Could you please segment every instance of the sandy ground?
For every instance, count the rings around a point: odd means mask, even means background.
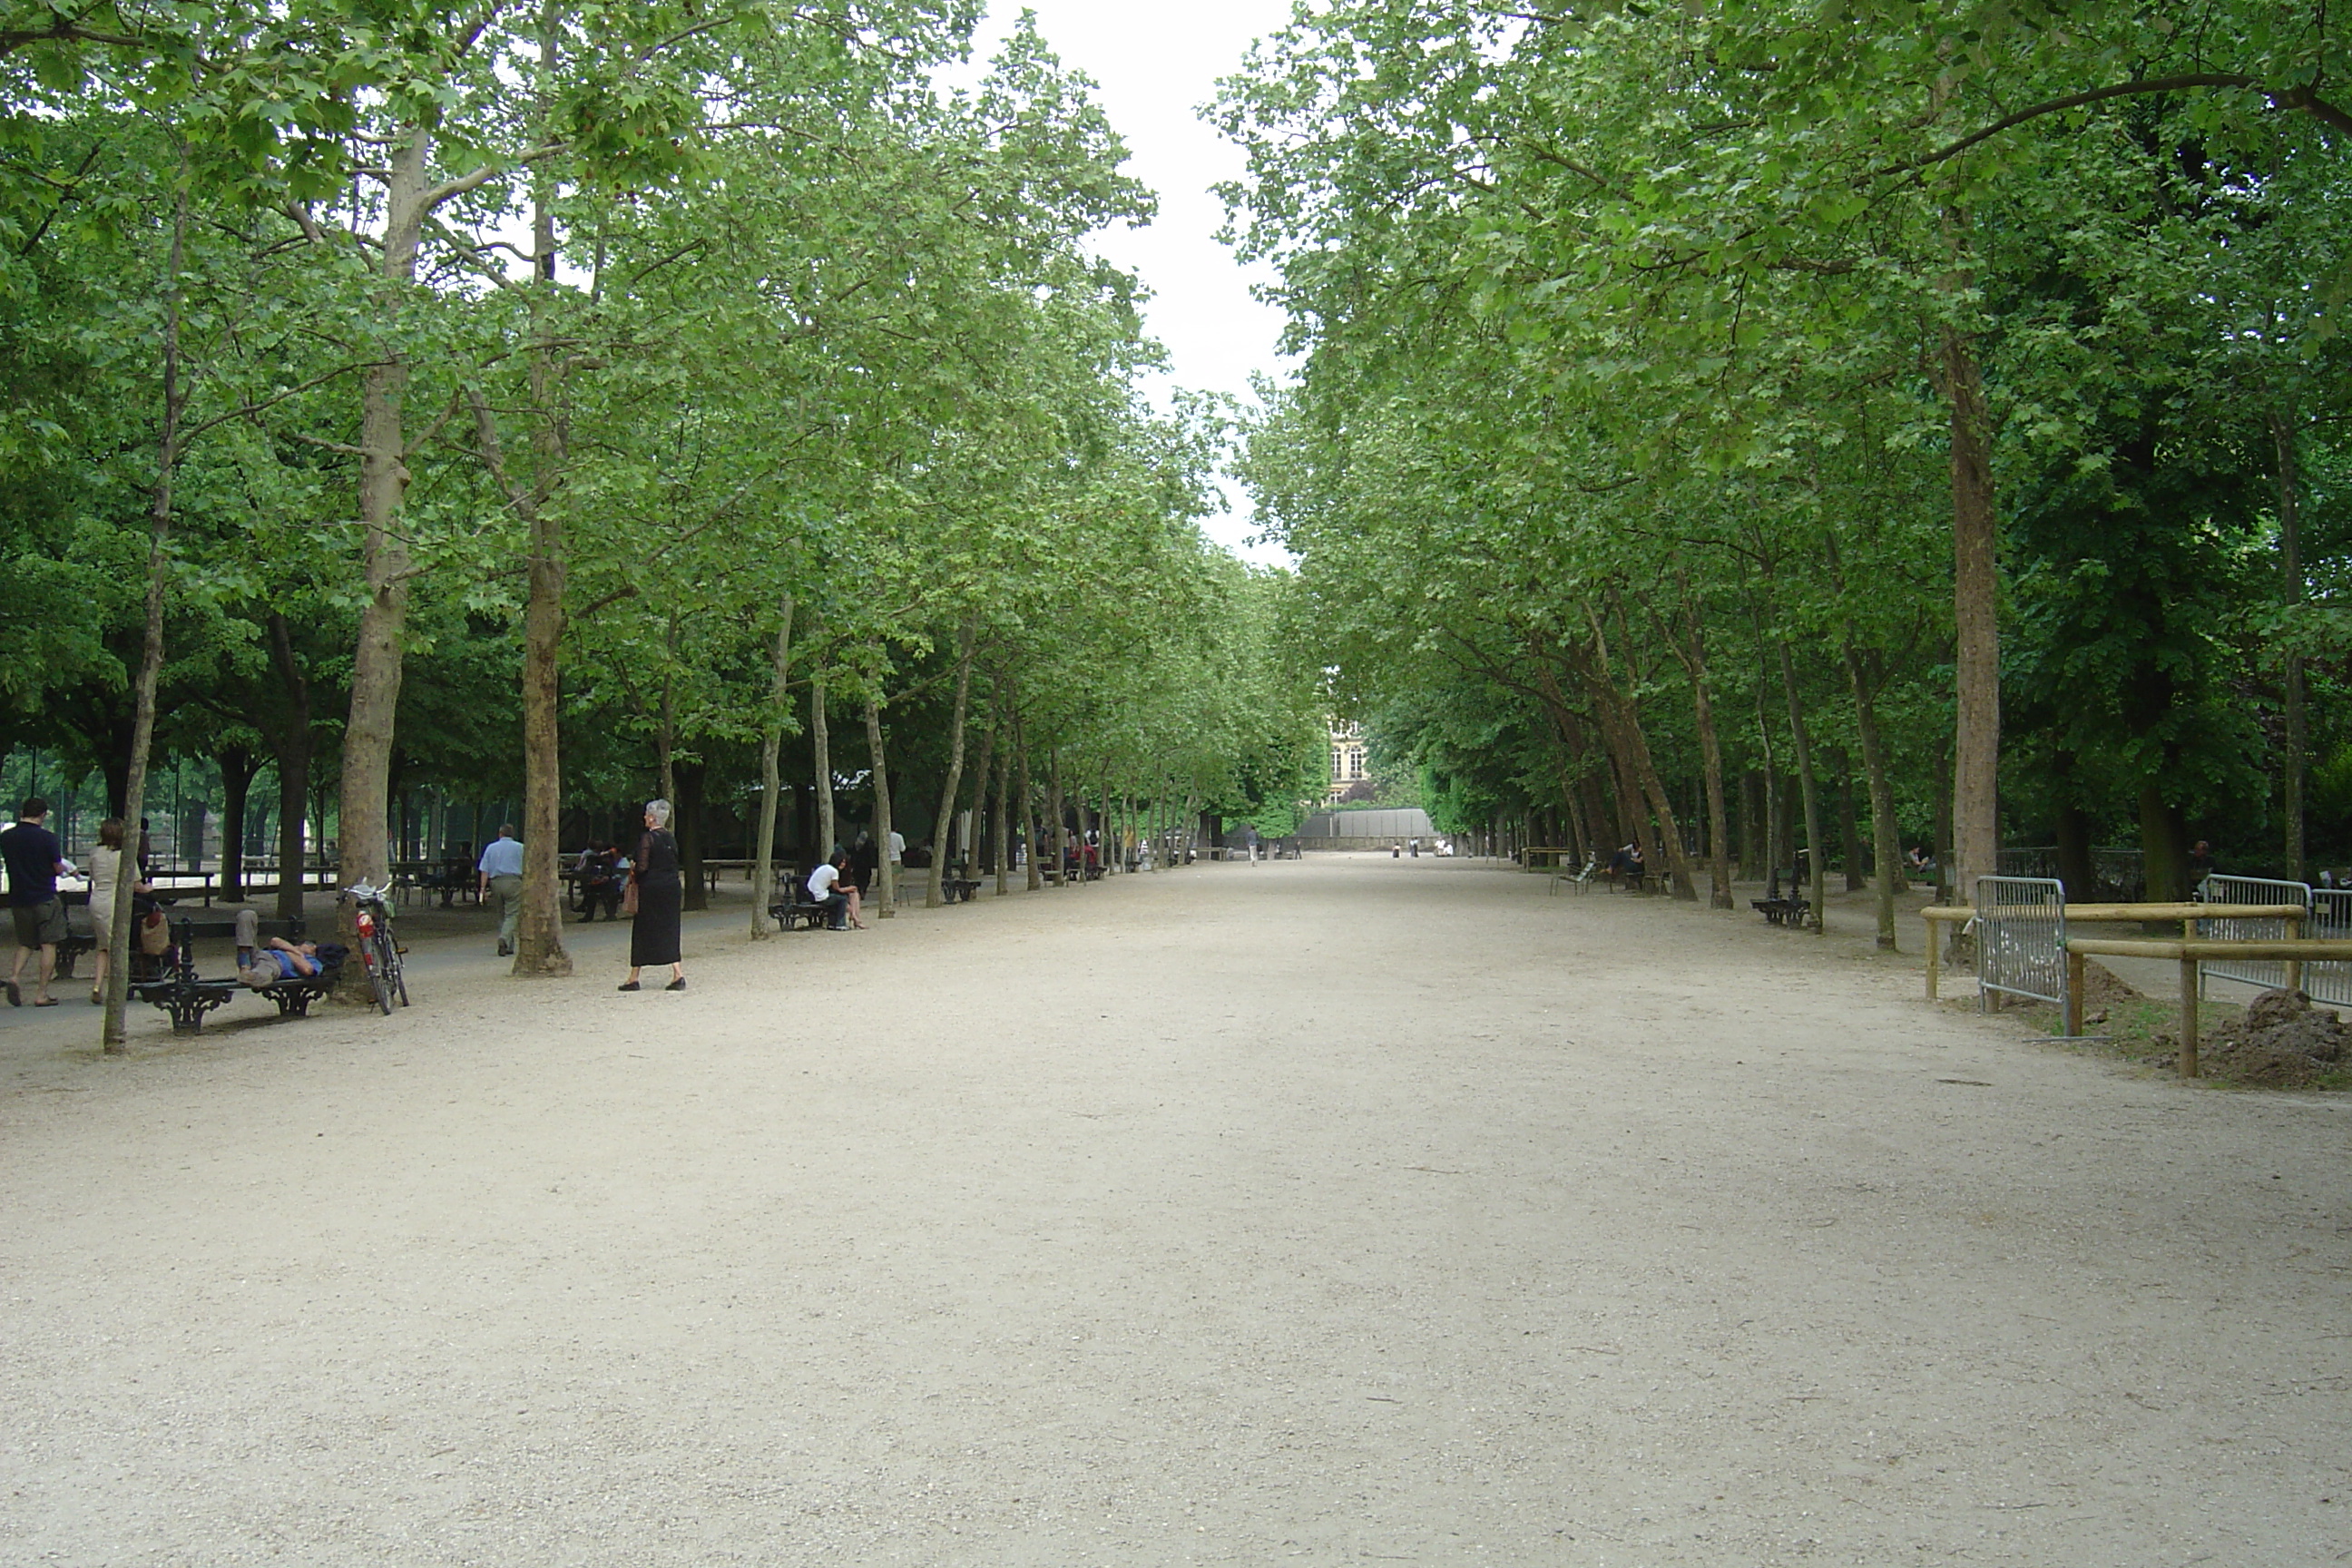
[[[733,910],[691,929],[689,993],[615,994],[617,932],[584,932],[574,982],[507,981],[477,938],[419,945],[415,1009],[216,1026],[177,1043],[150,1014],[127,1060],[93,1055],[87,1006],[0,1015],[0,1562],[82,1564],[1160,1564],[1224,1563],[2305,1564],[2352,1558],[2352,1119],[2345,1098],[2214,1092],[2027,1040],[2015,1021],[1922,1004],[1912,963],[1648,898],[1568,895],[1485,863],[1316,857],[1298,864],[1202,867],[750,945]]]

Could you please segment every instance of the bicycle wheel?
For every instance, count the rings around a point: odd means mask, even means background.
[[[397,940],[387,926],[379,925],[379,933],[392,984],[403,1007],[410,1005],[410,998],[405,985],[404,965]]]
[[[389,1016],[393,1009],[392,985],[379,955],[380,944],[377,939],[371,937],[363,957],[373,995],[383,1014]]]
[[[383,1011],[389,1016],[398,1000],[401,983],[398,955],[387,931],[379,923],[372,939],[372,970]]]

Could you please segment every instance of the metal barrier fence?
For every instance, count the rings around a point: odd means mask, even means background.
[[[2063,1006],[2068,997],[2063,884],[2054,878],[1980,877],[1977,882],[1974,925],[1980,1006],[1989,1008],[1995,994],[2044,1001]]]
[[[2303,933],[2307,939],[2352,940],[2352,890],[2316,889],[2310,890],[2310,911]],[[2305,963],[2303,967],[2303,988],[2315,1001],[2340,1006],[2352,1006],[2352,963],[2337,961]]]
[[[2142,901],[2146,886],[2143,853],[2137,849],[2109,847],[2093,849],[2088,853],[2091,886],[2070,888],[2070,896],[2077,902]],[[2008,878],[2060,878],[2058,851],[2055,846],[2004,847],[1998,852],[1998,874]]]
[[[2211,874],[2200,885],[2199,897],[2203,902],[2311,906],[2312,889],[2305,883],[2217,874]],[[2206,920],[2196,921],[2196,936],[2237,941],[2280,941],[2296,934],[2283,918]],[[2269,989],[2285,985],[2288,967],[2283,960],[2204,960],[2200,964],[2200,977],[2209,976],[2242,981]],[[2302,935],[2314,935],[2307,918]]]

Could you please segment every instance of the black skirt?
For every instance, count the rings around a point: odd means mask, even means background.
[[[630,962],[633,967],[676,964],[681,961],[682,879],[675,872],[646,877],[638,883],[638,908],[633,922]]]

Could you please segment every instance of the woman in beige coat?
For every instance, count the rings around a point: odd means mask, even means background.
[[[90,896],[89,913],[96,943],[91,1003],[102,1004],[109,971],[113,924],[118,914],[129,910],[122,891],[126,828],[121,819],[110,817],[100,824],[100,843],[89,851],[87,867]],[[152,890],[149,883],[138,879],[134,871],[131,879],[131,890],[143,893]]]

